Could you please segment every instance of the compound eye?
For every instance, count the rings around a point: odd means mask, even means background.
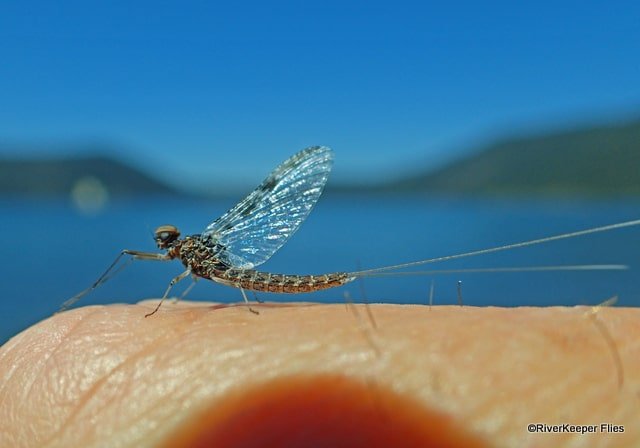
[[[165,247],[179,237],[180,233],[176,227],[168,225],[160,227],[156,229],[155,234],[155,240],[161,247]]]

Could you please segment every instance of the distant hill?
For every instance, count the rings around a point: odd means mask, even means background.
[[[74,188],[84,183],[97,183],[108,191],[109,196],[116,197],[152,194],[179,194],[174,189],[143,172],[110,158],[101,156],[89,157],[45,158],[0,158],[0,194],[5,194],[23,196],[53,196],[68,195]]]
[[[506,140],[472,153],[466,157],[455,161],[435,171],[426,170],[416,175],[383,186],[384,190],[401,191],[431,191],[440,193],[474,195],[584,195],[599,196],[608,195],[640,195],[640,121],[616,126],[594,127],[531,137]]]
[[[593,127],[542,135],[510,139],[477,150],[434,171],[426,168],[421,172],[387,184],[372,186],[328,185],[327,193],[428,192],[438,194],[473,195],[490,195],[607,196],[640,195],[640,121],[622,125]],[[0,158],[0,195],[37,196],[67,196],[72,193],[80,198],[106,194],[111,198],[138,195],[197,195],[192,192],[179,191],[142,171],[110,157],[96,155],[58,158]]]

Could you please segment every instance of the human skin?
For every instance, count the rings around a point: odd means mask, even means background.
[[[411,428],[415,429],[419,441],[424,433],[449,446],[541,446],[640,446],[640,309],[574,307],[520,308],[396,305],[370,305],[262,304],[253,307],[259,314],[250,313],[246,307],[201,303],[164,304],[156,314],[145,319],[155,302],[132,305],[89,306],[57,314],[20,333],[0,348],[0,447],[180,446],[200,439],[214,440],[247,446],[272,446],[275,441],[301,447],[322,436],[329,445],[340,446],[332,437],[350,437],[343,445],[356,446],[356,441],[370,440],[409,445]],[[597,433],[531,433],[526,428],[529,423],[597,425]],[[622,426],[624,433],[601,433],[600,423]]]

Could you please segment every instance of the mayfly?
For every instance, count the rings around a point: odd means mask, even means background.
[[[128,255],[134,259],[168,261],[178,258],[187,269],[171,281],[158,305],[147,317],[156,312],[175,284],[189,276],[204,278],[241,290],[244,301],[249,303],[244,290],[278,293],[306,293],[341,286],[359,277],[383,275],[390,271],[426,264],[522,247],[640,224],[640,220],[630,221],[475,251],[355,272],[337,272],[319,275],[275,274],[254,269],[268,260],[296,231],[307,217],[321,195],[332,167],[333,157],[331,149],[323,146],[314,146],[300,151],[279,165],[259,186],[240,202],[206,227],[202,233],[181,238],[179,229],[172,225],[162,225],[155,230],[154,238],[158,248],[165,252],[155,253],[124,249],[103,274],[88,288],[65,302],[61,309],[66,309],[86,294],[106,281],[123,256]],[[625,267],[616,265],[561,266],[559,269],[617,269]]]

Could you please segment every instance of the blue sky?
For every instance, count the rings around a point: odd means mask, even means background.
[[[584,123],[637,117],[640,110],[640,4],[636,2],[406,2],[324,2],[30,1],[3,0],[0,4],[0,143],[50,145],[50,151],[69,142],[106,142],[122,148],[120,155],[170,181],[190,186],[203,183],[254,186],[279,162],[301,148],[319,143],[335,148],[337,178],[384,179],[417,166],[437,165],[465,150],[503,136]]]

